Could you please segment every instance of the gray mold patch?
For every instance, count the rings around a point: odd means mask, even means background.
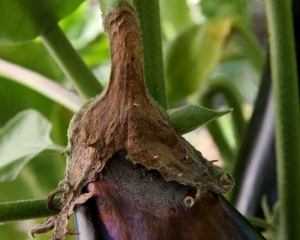
[[[167,212],[175,207],[184,205],[184,199],[188,193],[189,187],[185,186],[174,181],[165,181],[161,176],[159,172],[155,170],[148,170],[143,166],[139,164],[134,164],[129,160],[127,160],[124,153],[115,155],[112,159],[110,159],[105,167],[99,175],[99,178],[103,181],[113,182],[117,192],[124,197],[130,199],[139,205],[148,209],[153,209],[157,211]]]

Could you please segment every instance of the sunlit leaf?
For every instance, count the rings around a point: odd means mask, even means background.
[[[51,124],[40,114],[36,111],[32,110],[28,110],[20,113],[8,122],[0,131],[0,182],[9,181],[15,179],[18,174],[24,165],[29,161],[40,153],[45,150],[63,151],[63,148],[56,145],[52,142],[49,136],[51,128]]]
[[[68,39],[72,40],[80,38],[82,36],[82,32],[85,27],[86,23],[85,18],[85,13],[88,11],[89,7],[89,3],[88,1],[84,1],[74,12],[67,17],[60,21],[59,24],[60,27],[64,32]]]
[[[11,43],[22,42],[30,40],[44,33],[48,30],[54,25],[61,19],[65,17],[75,10],[84,0],[50,0],[52,1],[42,0],[38,1],[34,0],[0,0],[0,42],[5,43]]]
[[[180,134],[184,134],[189,132],[201,126],[202,125],[207,123],[232,111],[232,109],[227,110],[223,111],[216,111],[202,107],[194,105],[186,105],[186,106],[178,108],[168,110],[168,113],[172,121],[174,128],[178,130]]]
[[[109,44],[108,37],[103,33],[97,36],[94,40],[90,42],[84,47],[78,50],[79,53],[87,65],[91,67],[94,67],[99,64],[110,59]]]
[[[61,21],[59,24],[61,26],[65,33],[71,41],[73,45],[81,56],[86,64],[90,67],[94,67],[99,64],[110,59],[109,46],[108,36],[103,32],[101,13],[98,5],[90,6],[86,1],[73,13],[68,17]]]
[[[77,8],[71,15],[59,22],[59,25],[62,29],[66,35],[71,41],[73,46],[77,49],[86,46],[90,42],[94,40],[99,34],[104,33],[102,24],[101,12],[99,9],[99,5],[91,5],[87,0]]]
[[[179,35],[171,44],[167,52],[166,61],[166,72],[169,102],[172,105],[183,98],[197,90],[202,82],[204,81],[216,66],[221,56],[223,44],[230,31],[232,23],[232,19],[220,19],[214,21],[208,22],[202,25],[194,25]]]
[[[168,21],[178,30],[192,23],[192,20],[190,14],[190,10],[188,6],[187,5],[187,1],[185,0],[180,0],[172,1],[171,5],[169,0],[162,0],[160,1],[160,5],[161,15],[162,21]]]

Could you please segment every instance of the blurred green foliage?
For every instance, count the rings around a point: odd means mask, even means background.
[[[20,0],[12,0],[10,1],[1,1],[0,4],[1,26],[0,29],[0,42],[5,43],[13,43],[24,42],[35,38],[49,30],[53,25],[61,19],[65,17],[77,8],[83,0],[79,0],[69,1],[65,0],[41,1],[28,0],[24,1]]]

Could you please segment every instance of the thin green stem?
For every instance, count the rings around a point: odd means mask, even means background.
[[[57,215],[57,212],[53,212],[48,210],[46,205],[46,201],[47,200],[44,199],[40,200],[26,200],[11,202],[0,203],[0,223],[10,222],[15,221],[45,217],[56,215]]]
[[[299,221],[300,223],[300,190],[299,186],[300,176],[300,150],[299,146],[300,140],[299,111],[298,80],[296,64],[295,48],[291,9],[291,1],[266,0],[267,19],[268,25],[271,60],[272,83],[275,100],[275,111],[276,143],[277,165],[278,184],[280,207],[280,234],[277,239],[298,239],[300,235]]]
[[[15,81],[31,89],[36,91],[41,94],[54,101],[74,112],[78,111],[84,102],[79,96],[72,92],[66,89],[52,80],[47,78],[44,76],[15,64],[0,59],[0,76],[5,77],[6,79]]]
[[[226,162],[231,162],[234,158],[234,152],[232,148],[228,143],[228,142],[225,137],[224,132],[221,127],[219,123],[216,121],[215,121],[208,123],[206,126],[211,135],[219,150],[221,155],[225,161]],[[203,105],[208,108],[213,109],[214,107],[212,102],[212,98],[211,94],[212,94],[209,90],[201,96],[201,105]]]
[[[241,106],[241,101],[237,91],[231,84],[229,84],[227,80],[221,77],[217,77],[217,78],[211,80],[208,85],[207,90],[203,95],[203,98],[207,99],[206,102],[211,101],[209,102],[213,102],[213,98],[218,94],[222,94],[227,102],[230,108],[233,108],[233,112],[232,115],[234,124],[233,125],[235,134],[236,142],[240,143],[244,134],[245,130],[246,122],[244,118]]]
[[[271,226],[273,225],[267,222],[263,219],[251,216],[248,216],[245,218],[255,226],[258,227],[265,229],[272,229],[275,227]]]
[[[161,30],[160,19],[159,0],[133,0],[133,2],[139,17],[142,34],[143,44],[143,49],[144,71],[145,80],[148,90],[153,97],[158,103],[158,104],[164,108],[167,108],[166,91],[164,79],[163,61],[162,54],[162,47]]]
[[[47,32],[41,36],[41,38],[44,44],[65,74],[72,82],[79,93],[85,100],[89,100],[89,99],[94,97],[101,92],[103,88],[100,83],[96,78],[91,71],[86,65],[82,59],[78,54],[57,24]]]
[[[234,152],[232,148],[228,143],[228,142],[225,137],[222,129],[217,121],[215,121],[208,123],[206,126],[211,135],[219,150],[221,155],[225,161],[227,163],[232,162],[234,158]],[[205,106],[209,106],[207,105],[205,104]],[[212,107],[211,105],[210,109]]]

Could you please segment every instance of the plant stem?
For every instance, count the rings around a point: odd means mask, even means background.
[[[39,74],[28,69],[22,67],[18,65],[0,59],[0,75],[6,78],[17,82],[34,90],[52,100],[56,102],[70,110],[74,112],[78,111],[83,103],[83,100],[79,98],[79,96],[72,92],[66,89],[52,80],[45,77]]]
[[[133,0],[134,5],[138,14],[142,33],[143,47],[144,72],[145,80],[148,90],[152,96],[158,103],[158,104],[164,108],[167,108],[166,91],[164,79],[163,61],[162,54],[162,49],[161,30],[160,19],[159,0]]]
[[[86,65],[82,59],[78,54],[64,34],[58,25],[56,25],[43,35],[42,34],[41,38],[44,44],[65,74],[72,82],[79,93],[85,100],[89,100],[89,99],[94,97],[101,92],[103,88],[91,71]]]
[[[233,162],[234,156],[235,155],[233,150],[231,146],[228,143],[221,128],[219,122],[218,124],[217,120],[209,123],[206,126],[214,141],[218,147],[219,150],[222,157],[225,161],[226,163],[230,163]],[[210,106],[210,108],[213,106],[206,104],[205,105],[206,107]]]
[[[57,215],[58,212],[53,212],[48,210],[46,205],[46,201],[47,200],[44,199],[40,200],[26,200],[11,202],[0,203],[0,223],[30,219],[45,217],[56,215]]]
[[[241,101],[239,96],[238,93],[234,87],[229,84],[227,80],[221,77],[216,77],[218,78],[212,79],[209,83],[207,90],[208,89],[203,95],[203,98],[207,99],[206,102],[212,102],[216,94],[222,94],[227,102],[230,108],[233,108],[233,112],[232,114],[234,125],[233,124],[235,134],[236,142],[240,143],[244,134],[246,123],[245,119],[244,118],[241,106]]]
[[[293,32],[292,16],[291,11],[291,2],[288,0],[284,1],[272,0],[266,0],[267,20],[268,24],[271,59],[271,65],[272,81],[275,100],[276,149],[277,159],[277,169],[280,207],[280,235],[278,239],[298,239],[300,235],[299,221],[300,223],[300,192],[299,183],[300,179],[299,175],[300,169],[300,150],[299,146],[300,140],[299,111],[298,80],[296,64],[295,47]]]
[[[267,222],[263,219],[255,217],[249,216],[248,216],[245,218],[255,226],[258,227],[265,229],[272,229],[275,227],[271,226],[273,225]]]
[[[166,91],[164,79],[164,75],[162,55],[162,51],[161,28],[160,23],[159,0],[98,0],[101,8],[103,21],[105,22],[107,14],[115,7],[122,2],[126,2],[131,5],[134,5],[135,9],[138,14],[142,34],[143,46],[143,58],[144,76],[147,88],[152,97],[156,100],[159,105],[166,109],[167,107]]]

